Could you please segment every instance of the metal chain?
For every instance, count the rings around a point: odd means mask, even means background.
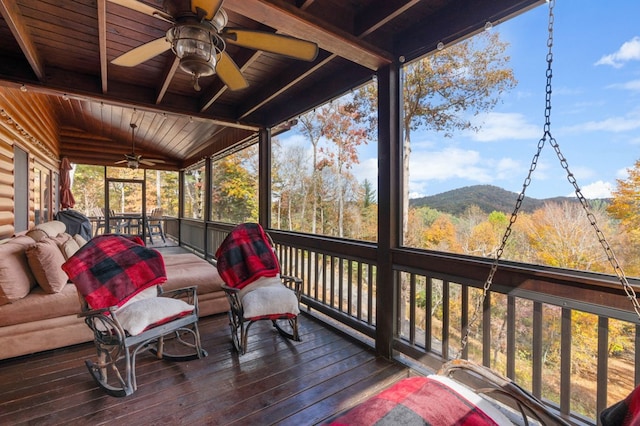
[[[549,0],[548,37],[547,44],[548,50],[547,57],[545,111],[545,120],[543,137],[539,140],[537,150],[533,157],[529,171],[517,200],[508,225],[502,238],[501,244],[498,248],[488,276],[483,286],[482,296],[478,300],[472,317],[467,326],[466,331],[461,340],[461,348],[456,357],[460,359],[467,345],[472,326],[477,322],[488,292],[491,286],[500,261],[525,196],[525,192],[531,182],[531,177],[537,166],[538,160],[547,139],[555,151],[562,167],[566,172],[568,181],[572,184],[590,223],[593,227],[600,243],[604,249],[607,256],[628,297],[632,303],[634,309],[640,320],[640,304],[637,299],[635,291],[628,281],[602,231],[598,227],[596,219],[590,208],[588,201],[583,195],[574,176],[569,169],[567,161],[563,155],[557,142],[551,134],[551,124],[550,119],[551,115],[552,71],[553,54],[552,50],[553,42],[553,32],[554,16],[553,11],[555,4],[555,0]]]

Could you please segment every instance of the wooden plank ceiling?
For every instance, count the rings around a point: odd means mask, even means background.
[[[166,161],[162,167],[173,169],[185,167],[209,155],[255,136],[258,128],[276,126],[368,80],[381,68],[395,62],[410,61],[435,49],[438,42],[450,43],[481,30],[488,20],[494,24],[542,3],[537,0],[225,0],[221,5],[228,17],[226,28],[248,29],[297,37],[316,43],[319,49],[316,59],[308,62],[227,43],[225,52],[236,63],[249,87],[231,91],[216,74],[200,78],[201,91],[195,91],[191,76],[181,69],[171,48],[132,68],[111,64],[112,60],[128,51],[165,35],[174,24],[158,17],[167,16],[169,8],[189,8],[190,0],[0,0],[0,85],[9,90],[27,90],[50,95],[60,131],[61,153],[75,162],[110,165],[132,149],[131,122],[137,125],[133,134],[137,153]],[[215,0],[200,2],[214,5]]]

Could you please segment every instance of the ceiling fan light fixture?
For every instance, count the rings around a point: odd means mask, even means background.
[[[139,165],[139,162],[135,159],[128,159],[127,162],[127,167],[131,169],[138,169]]]
[[[218,56],[224,49],[224,43],[222,39],[212,34],[210,26],[200,24],[190,23],[173,27],[167,33],[167,39],[171,44],[171,48],[180,61],[180,68],[193,76],[195,89],[199,90],[198,78],[214,75]]]

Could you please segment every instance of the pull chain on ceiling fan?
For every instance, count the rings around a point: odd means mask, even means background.
[[[164,37],[151,41],[131,50],[112,60],[112,64],[129,67],[134,67],[150,59],[171,49],[180,60],[180,68],[193,76],[194,90],[200,90],[199,78],[217,73],[224,84],[232,90],[240,90],[248,87],[248,83],[235,62],[226,51],[227,43],[251,49],[273,53],[300,60],[314,61],[319,50],[316,43],[289,36],[262,31],[234,28],[226,28],[228,17],[222,6],[223,0],[164,0],[164,12],[135,0],[108,0],[114,3],[153,16],[173,24]]]
[[[159,159],[145,159],[140,155],[135,154],[135,130],[137,126],[133,121],[130,125],[131,129],[132,149],[131,153],[124,155],[126,159],[115,162],[115,164],[126,164],[128,168],[133,169],[138,169],[141,163],[148,166],[154,166],[158,163],[164,163],[164,161]]]

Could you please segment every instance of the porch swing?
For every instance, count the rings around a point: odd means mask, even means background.
[[[508,424],[567,425],[571,424],[550,407],[514,382],[489,368],[463,359],[472,328],[477,322],[517,217],[543,148],[548,141],[555,151],[568,180],[571,184],[602,247],[637,315],[640,320],[640,306],[633,288],[629,283],[603,233],[598,225],[595,217],[554,137],[551,133],[551,97],[553,29],[555,0],[548,0],[549,9],[548,24],[545,117],[543,132],[507,226],[472,316],[461,339],[461,348],[454,359],[445,363],[436,374],[425,377],[412,377],[402,380],[386,390],[351,409],[333,420],[333,424],[367,425],[386,420],[401,422],[420,420],[433,425],[464,424]],[[636,398],[640,413],[640,387],[625,400],[606,409],[601,420],[605,425],[622,424],[623,417],[629,413],[630,398]],[[402,404],[403,415],[395,410]]]

